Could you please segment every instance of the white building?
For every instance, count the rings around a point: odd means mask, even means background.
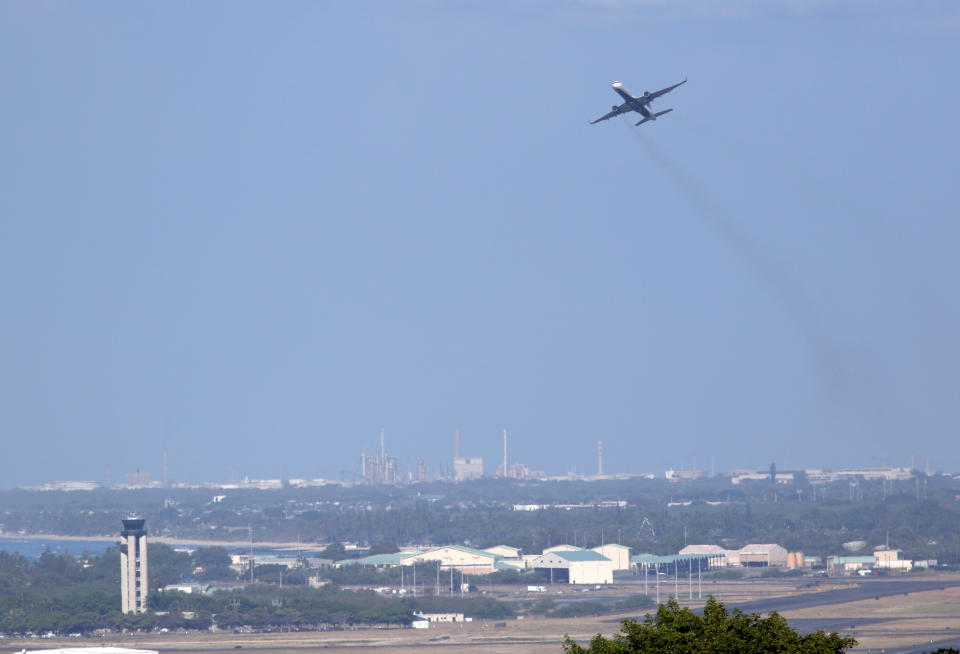
[[[690,470],[675,470],[671,468],[665,471],[665,477],[669,482],[689,481],[708,477],[706,471]]]
[[[463,613],[434,613],[414,612],[413,615],[422,620],[426,620],[427,622],[440,623],[465,622],[465,617]]]
[[[495,571],[495,564],[498,557],[490,552],[457,545],[451,545],[432,549],[417,555],[409,560],[417,563],[439,561],[442,570],[454,569],[465,574],[488,574]]]
[[[526,565],[519,548],[506,545],[499,545],[482,550],[497,557],[495,564],[496,568],[501,570],[506,569],[515,569],[520,570],[525,569]]]
[[[120,546],[121,562],[121,596],[123,613],[144,613],[147,608],[148,582],[147,549],[147,542],[143,519],[124,519],[121,535],[123,539]]]
[[[532,569],[534,561],[542,555],[532,554],[524,554],[521,558],[526,569]]]
[[[754,566],[785,567],[787,559],[787,550],[781,546],[776,544],[749,544],[739,550],[740,563],[744,566]]]
[[[727,550],[718,545],[698,544],[694,544],[685,547],[679,551],[679,555],[700,555],[719,554],[719,557],[710,557],[709,562],[710,568],[716,568],[732,566],[736,567],[740,566],[740,552],[737,550]]]
[[[456,457],[453,464],[454,470],[454,480],[459,481],[477,479],[483,476],[483,459],[478,457]]]
[[[613,570],[618,571],[631,569],[630,552],[630,548],[619,544],[611,543],[592,548],[592,550],[613,561]]]
[[[90,491],[102,488],[102,483],[93,481],[57,481],[49,483],[45,483],[39,486],[24,486],[18,487],[22,490],[35,491],[63,491],[67,492],[74,491]]]
[[[874,552],[874,556],[876,561],[875,567],[895,570],[908,571],[912,569],[913,565],[913,561],[899,558],[900,550],[894,549],[892,550],[879,550]]]
[[[483,549],[484,551],[506,559],[520,559],[521,555],[521,550],[518,548],[506,545],[500,545]]]
[[[554,546],[549,547],[543,550],[542,554],[546,554],[554,552],[569,551],[582,551],[585,549],[574,545],[566,544],[559,544]]]
[[[531,561],[531,567],[535,569],[546,569],[551,571],[551,578],[559,581],[566,577],[569,584],[610,584],[613,580],[613,562],[599,553],[591,550],[569,550],[567,551],[554,551],[543,554]]]
[[[731,484],[738,485],[746,481],[769,482],[771,477],[770,472],[747,472],[745,473],[738,473],[731,476]],[[777,484],[789,484],[795,482],[795,473],[791,472],[775,472],[774,477]]]

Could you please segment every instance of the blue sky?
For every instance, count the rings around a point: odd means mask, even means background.
[[[510,433],[510,459],[553,473],[594,471],[596,440],[603,440],[608,473],[702,467],[809,467],[930,462],[934,469],[959,470],[960,317],[957,209],[960,11],[950,2],[499,2],[73,3],[6,1],[0,5],[0,298],[0,422],[3,486],[57,479],[117,479],[138,468],[158,476],[164,447],[174,480],[348,475],[385,428],[388,450],[406,464],[450,465],[455,427],[461,428],[464,453],[499,461],[502,428]],[[619,119],[588,126],[618,100],[609,83],[618,79],[636,94],[686,79],[690,82],[654,104],[676,111],[639,129]]]

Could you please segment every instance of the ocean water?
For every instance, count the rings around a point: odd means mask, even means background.
[[[0,536],[0,551],[6,551],[12,553],[19,553],[29,560],[35,561],[47,550],[54,554],[68,553],[75,557],[86,552],[95,556],[100,555],[119,541],[107,541],[76,539],[28,539],[11,536]]]
[[[0,551],[20,554],[31,561],[36,561],[47,550],[54,554],[68,553],[76,558],[85,552],[97,557],[111,547],[119,543],[119,537],[115,540],[88,540],[80,538],[48,539],[21,538],[14,536],[0,536]],[[286,557],[296,555],[288,550],[277,550],[265,547],[258,547],[254,543],[254,551],[255,555],[274,554]],[[225,547],[230,553],[249,553],[249,545],[245,544]],[[198,545],[194,544],[169,544],[175,548],[197,549]]]

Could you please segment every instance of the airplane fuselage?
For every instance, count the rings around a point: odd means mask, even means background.
[[[591,122],[593,124],[633,111],[638,113],[644,118],[635,124],[638,126],[648,121],[655,120],[662,115],[672,112],[672,108],[659,111],[652,111],[651,104],[654,100],[673,90],[687,81],[685,78],[683,81],[655,92],[645,91],[641,96],[635,96],[626,89],[621,82],[617,81],[612,84],[613,89],[623,100],[623,104],[613,106],[610,112]]]
[[[619,82],[614,82],[612,86],[616,93],[635,111],[640,114],[645,118],[652,120],[656,119],[654,114],[646,107],[651,101],[648,92],[641,96],[634,96]]]

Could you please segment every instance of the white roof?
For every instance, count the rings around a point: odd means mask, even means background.
[[[592,548],[595,552],[604,548],[618,548],[628,550],[631,548],[615,543],[608,543]]]
[[[692,544],[685,547],[679,551],[679,554],[700,554],[723,553],[727,550],[718,545],[706,544]]]
[[[782,547],[776,544],[764,544],[752,543],[754,544],[749,544],[740,549],[740,553],[745,554],[768,553],[778,548],[783,549]]]

